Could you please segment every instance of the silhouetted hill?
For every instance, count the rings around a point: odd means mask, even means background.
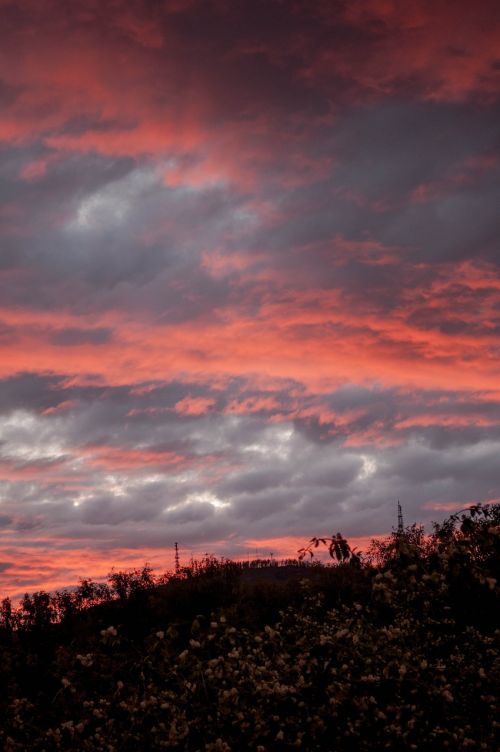
[[[500,634],[498,612],[500,553],[500,506],[473,507],[437,526],[429,539],[416,525],[373,546],[369,558],[356,557],[341,536],[311,542],[304,554],[325,542],[337,562],[327,566],[303,562],[244,564],[207,558],[173,577],[155,577],[148,567],[130,572],[112,572],[107,585],[83,581],[74,592],[27,595],[17,609],[4,599],[0,615],[0,748],[7,752],[67,750],[137,751],[142,750],[258,751],[295,749],[337,752],[379,750],[495,750],[499,749],[498,692],[500,673]]]

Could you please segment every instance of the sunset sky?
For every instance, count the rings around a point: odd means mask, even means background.
[[[500,498],[500,4],[495,0],[123,0],[0,0],[0,595],[72,585],[81,577],[144,563],[170,569],[174,540],[186,558],[192,551],[241,556],[255,553],[293,554],[310,536],[340,531],[355,543],[392,530],[399,497],[408,523],[443,519],[452,509]]]

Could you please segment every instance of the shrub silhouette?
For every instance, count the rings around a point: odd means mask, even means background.
[[[307,555],[324,546],[331,552],[332,566],[300,561],[285,565],[287,577],[280,581],[276,562],[252,567],[210,557],[174,577],[155,577],[149,568],[110,574],[108,586],[84,580],[74,592],[26,596],[17,610],[5,599],[1,606],[0,717],[0,748],[7,752],[67,750],[204,750],[313,750],[331,752],[394,750],[498,750],[498,699],[500,652],[498,623],[500,506],[475,506],[436,526],[428,538],[412,525],[396,540],[392,534],[366,558],[353,551],[340,534],[311,540],[300,553]]]

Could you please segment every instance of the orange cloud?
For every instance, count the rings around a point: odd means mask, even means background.
[[[132,471],[145,468],[168,468],[185,466],[188,462],[187,458],[175,452],[145,449],[139,448],[129,449],[122,447],[118,447],[98,445],[75,448],[75,453],[86,458],[86,464],[92,466],[103,467],[108,470],[119,471]]]
[[[51,415],[69,410],[75,406],[76,402],[73,400],[64,400],[59,403],[55,406],[45,409],[42,414],[47,415]]]
[[[227,413],[242,414],[255,413],[263,411],[268,412],[273,412],[281,407],[275,397],[268,396],[270,397],[251,397],[240,400],[233,400],[227,405],[226,410]]]
[[[112,570],[125,570],[141,567],[147,562],[157,573],[174,572],[174,555],[173,546],[160,548],[143,547],[139,550],[130,548],[108,547],[104,550],[86,544],[57,551],[53,539],[40,537],[36,542],[36,547],[30,548],[2,543],[0,537],[0,561],[13,563],[2,574],[0,597],[20,598],[24,593],[39,590],[53,591],[75,586],[82,577],[102,582]],[[234,559],[244,561],[250,558],[267,558],[272,552],[275,559],[286,558],[297,558],[297,550],[309,542],[298,536],[283,536],[285,537],[244,540],[241,545],[248,552],[238,554]],[[207,549],[181,548],[181,566],[188,566],[191,558],[202,559]],[[367,537],[353,537],[348,540],[352,548],[365,551],[372,539]],[[227,550],[227,541],[216,541],[208,545],[209,551],[223,556]],[[317,558],[328,561],[328,556],[319,554]]]
[[[498,425],[499,421],[498,417],[493,415],[489,416],[479,412],[465,415],[443,415],[432,413],[414,416],[398,421],[394,425],[395,430],[401,430],[409,428],[437,426],[454,427],[458,428],[468,426],[480,426],[482,427]]]
[[[350,308],[342,293],[310,287],[306,292],[288,286],[285,278],[282,294],[274,299],[263,293],[257,314],[250,317],[237,304],[221,308],[208,319],[195,319],[173,324],[161,324],[150,321],[148,317],[131,319],[125,312],[116,310],[82,317],[58,310],[46,311],[22,309],[0,310],[0,321],[13,328],[12,338],[4,344],[0,341],[0,375],[5,377],[22,370],[44,372],[59,371],[62,363],[67,376],[92,375],[104,383],[118,384],[189,377],[193,380],[226,378],[232,375],[249,376],[258,372],[269,379],[295,378],[312,390],[322,391],[350,381],[431,388],[452,382],[457,389],[476,390],[495,390],[497,386],[498,355],[495,322],[500,296],[500,279],[491,267],[467,262],[458,268],[444,268],[428,286],[406,290],[401,307],[388,313],[370,310],[370,301]],[[48,336],[61,327],[112,327],[115,337],[105,345],[88,343],[67,347],[55,344]],[[457,331],[448,331],[445,325],[457,321],[461,325]]]
[[[208,398],[187,396],[175,404],[175,408],[176,412],[186,415],[201,415],[207,413],[215,404],[215,400]]]
[[[252,539],[246,540],[244,544],[248,549],[248,556],[256,559],[255,552],[257,549],[257,558],[268,558],[272,552],[274,559],[285,558],[297,558],[299,550],[308,544],[309,540],[307,537],[293,536],[283,536],[283,537]],[[377,538],[384,537],[388,533],[382,533],[374,536],[355,536],[347,538],[351,548],[360,551],[366,551],[370,544],[373,538]],[[315,556],[318,560],[326,562],[331,561],[326,547],[324,548],[320,547],[314,551]],[[329,536],[322,531],[318,531],[316,535],[320,536],[324,535]]]
[[[75,480],[82,477],[68,466],[68,458],[60,459],[51,459],[36,461],[23,461],[18,459],[8,458],[0,458],[0,480],[11,481],[31,481],[35,480],[41,484],[54,483],[64,483],[70,477]]]
[[[20,598],[24,593],[42,589],[50,592],[57,589],[70,588],[76,585],[81,578],[86,578],[103,581],[113,567],[118,570],[141,567],[146,561],[159,572],[173,571],[174,567],[173,556],[171,550],[145,547],[140,550],[107,547],[100,550],[91,545],[83,545],[77,548],[65,547],[63,551],[55,549],[53,538],[40,538],[36,543],[36,547],[30,548],[0,543],[0,561],[12,562],[12,566],[2,573],[0,597]],[[61,544],[65,541],[57,540]]]

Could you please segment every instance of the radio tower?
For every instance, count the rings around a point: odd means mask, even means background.
[[[398,512],[398,517],[397,534],[401,536],[404,532],[403,516],[402,512],[402,508],[399,499],[398,500],[397,504]]]
[[[175,542],[174,545],[175,551],[175,555],[174,559],[175,563],[175,574],[178,575],[180,571],[180,560],[179,553],[178,542]]]

